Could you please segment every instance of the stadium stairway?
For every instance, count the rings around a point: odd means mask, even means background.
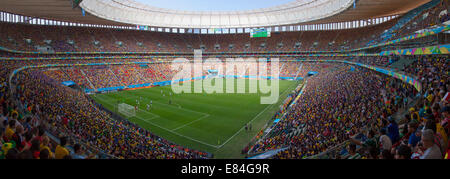
[[[306,131],[306,128],[304,128],[305,124],[302,124],[296,128],[294,128],[291,132],[286,135],[287,140],[288,139],[291,139],[296,136],[297,136]]]
[[[286,62],[285,64],[284,62],[280,69],[280,72],[283,72]]]
[[[302,70],[303,64],[302,62],[299,67],[297,73],[296,71],[296,75],[294,79],[297,79],[298,75],[299,75],[301,70]]]
[[[390,68],[395,70],[396,71],[403,71],[404,69],[404,67],[408,66],[414,62],[418,60],[414,58],[413,59],[403,58],[400,59],[390,65]]]
[[[85,73],[81,68],[80,71],[84,78],[89,82],[91,89],[95,89],[95,87],[94,86]]]
[[[113,74],[116,79],[121,85],[126,86],[117,76],[111,69],[112,68],[108,68],[109,71]]]

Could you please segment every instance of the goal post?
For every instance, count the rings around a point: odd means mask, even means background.
[[[119,103],[118,106],[118,112],[129,118],[130,117],[134,117],[136,114],[135,107],[131,105],[124,103]]]

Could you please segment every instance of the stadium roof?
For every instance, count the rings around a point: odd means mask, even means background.
[[[254,27],[306,24],[315,24],[335,22],[342,22],[367,19],[402,14],[421,5],[431,0],[357,0],[356,4],[356,8],[353,8],[353,0],[298,0],[271,7],[250,10],[232,11],[184,11],[154,7],[137,2],[133,0],[83,0],[80,5],[87,12],[85,17],[79,8],[72,8],[72,0],[0,0],[0,11],[4,11],[27,16],[37,17],[69,22],[74,22],[90,24],[113,25],[146,25],[156,27],[199,28],[231,28]]]
[[[272,7],[251,10],[233,11],[184,11],[171,9],[161,8],[143,4],[133,0],[85,0],[79,5],[84,9],[90,13],[103,18],[119,22],[157,27],[188,28],[234,28],[251,27],[274,26],[285,25],[311,21],[320,19],[331,16],[343,11],[352,5],[354,0],[298,0]]]
[[[267,8],[285,4],[296,0],[134,0],[134,1],[151,6],[168,9],[186,11],[234,11],[251,10],[263,8]]]

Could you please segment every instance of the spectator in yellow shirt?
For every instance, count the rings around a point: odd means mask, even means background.
[[[11,140],[15,132],[13,129],[15,129],[16,121],[14,120],[9,120],[8,125],[7,129],[6,127],[5,135],[9,142],[10,139]]]
[[[48,155],[49,160],[50,159],[54,158],[54,155],[49,146],[50,146],[50,141],[48,137],[49,136],[45,136],[42,138],[42,142],[40,146],[41,154],[43,150],[47,150],[48,152],[45,154]]]
[[[66,142],[67,144],[67,139],[66,137],[62,137],[61,139],[60,137],[60,144],[56,147],[55,152],[55,159],[62,159],[66,156],[69,155],[69,151],[65,148]]]

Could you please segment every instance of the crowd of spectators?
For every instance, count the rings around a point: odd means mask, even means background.
[[[383,117],[385,118],[395,112],[399,106],[397,103],[400,99],[407,97],[407,90],[400,93],[391,93],[395,80],[383,77],[365,69],[357,68],[352,72],[349,66],[333,64],[329,66],[327,70],[307,79],[306,89],[292,111],[280,122],[274,127],[268,137],[260,141],[253,147],[253,151],[258,153],[283,147],[289,146],[289,149],[278,154],[275,158],[303,158],[315,155],[325,151],[329,148],[348,140],[348,136],[355,134],[363,127],[370,127],[379,125]],[[301,131],[299,135],[290,136],[297,131]],[[391,100],[395,97],[395,102]]]
[[[167,159],[176,158],[208,158],[210,154],[185,148],[158,137],[130,122],[113,120],[106,112],[102,110],[82,92],[63,86],[48,73],[64,76],[61,71],[36,69],[22,72],[18,75],[18,81],[12,97],[7,80],[12,71],[22,66],[43,63],[57,63],[51,60],[48,61],[2,61],[0,93],[0,135],[1,157],[11,159],[28,159],[37,158],[46,159],[54,158],[58,159],[105,158],[163,158]]]
[[[314,31],[294,32],[272,33],[271,38],[251,38],[247,33],[239,34],[225,34],[215,35],[193,34],[180,34],[157,32],[126,30],[80,27],[41,26],[20,24],[0,23],[0,46],[5,47],[9,49],[23,51],[37,51],[48,48],[50,52],[191,52],[195,49],[202,49],[206,52],[251,52],[274,51],[324,51],[350,49],[362,47],[368,43],[370,39],[381,34],[384,29],[388,28],[394,24],[396,19],[379,25],[361,28],[329,31]]]
[[[61,67],[43,71],[44,74],[60,82],[68,81],[72,81],[79,85],[83,89],[95,89],[112,87],[133,85],[151,83],[172,80],[174,76],[178,71],[172,69],[171,63],[152,63],[154,64],[112,65],[89,66],[73,68],[75,67]],[[305,70],[301,70],[304,65],[300,62],[281,62],[279,65],[280,77],[303,77]],[[208,75],[208,70],[213,69],[218,69],[218,67],[205,64],[201,66],[192,66],[202,71],[201,75],[205,76]],[[257,72],[258,63],[252,64],[246,62],[242,62],[250,68],[257,68],[247,70]],[[229,74],[244,75],[240,72],[238,72],[238,68],[235,68],[230,71],[225,73]],[[272,66],[269,62],[266,69],[269,74]],[[194,69],[192,69],[190,75],[194,78]],[[224,64],[222,68],[227,71],[225,63]],[[308,65],[303,68],[307,69]],[[237,66],[241,67],[239,63]],[[246,75],[250,75],[247,72]]]
[[[334,158],[381,158],[385,159],[434,158],[440,159],[448,156],[449,82],[447,57],[431,56],[414,56],[415,61],[401,70],[405,73],[418,79],[424,88],[421,92],[415,91],[413,87],[393,78],[362,68],[336,63],[280,62],[280,76],[306,77],[311,70],[319,73],[308,78],[305,90],[297,103],[280,122],[275,125],[271,132],[251,147],[250,153],[258,153],[288,147],[273,158],[307,158],[325,154]],[[0,71],[0,158],[14,159],[125,158],[210,158],[208,153],[185,148],[167,141],[128,121],[115,120],[81,91],[61,86],[62,81],[73,81],[83,88],[93,89],[171,80],[175,72],[168,63],[144,64],[58,67],[26,70],[18,74],[14,89],[9,86],[8,81],[12,71],[25,65],[124,62],[132,60],[119,58],[97,59],[77,59],[55,60],[48,59],[30,60],[2,60]],[[114,52],[189,52],[202,46],[208,52],[307,51],[326,51],[358,48],[376,42],[382,32],[395,24],[395,20],[379,25],[347,30],[272,33],[272,38],[251,39],[245,34],[211,35],[191,34],[171,34],[165,33],[77,27],[30,26],[21,24],[0,23],[0,46],[15,50],[36,51],[36,46],[49,47],[56,51],[73,52],[101,51]],[[439,5],[421,14],[399,30],[393,38],[398,38],[424,28],[447,21],[448,1],[443,0]],[[358,57],[344,58],[340,57],[328,59],[346,60],[388,68],[398,58],[384,57]],[[36,55],[1,53],[2,57],[34,57]],[[132,61],[150,62],[156,59],[136,57]],[[207,75],[207,71],[203,69],[202,75]],[[288,102],[296,96],[290,96]],[[328,155],[331,150],[334,155]]]
[[[19,106],[22,106],[39,120],[39,126],[43,126],[55,136],[71,136],[73,140],[82,142],[96,149],[96,153],[100,152],[120,158],[203,158],[208,157],[206,153],[183,148],[158,137],[143,129],[129,122],[113,120],[105,111],[100,110],[98,106],[86,96],[83,92],[64,87],[38,70],[32,70],[21,73],[18,77],[19,81],[17,85],[16,99],[19,99]],[[58,151],[57,147],[54,151]]]
[[[415,74],[424,86],[423,101],[410,110],[409,117],[405,117],[399,126],[390,116],[400,109],[404,109],[409,99],[417,96],[412,87],[392,78],[361,68],[352,69],[348,66],[331,63],[284,62],[279,65],[283,75],[305,77],[309,71],[318,71],[317,75],[309,78],[305,92],[291,113],[275,127],[269,136],[254,146],[251,152],[262,152],[286,146],[290,148],[276,155],[275,158],[302,158],[314,156],[336,145],[349,140],[351,136],[364,136],[355,138],[353,143],[362,145],[367,142],[360,139],[377,138],[379,155],[375,155],[374,149],[366,151],[364,146],[353,150],[353,145],[349,145],[344,156],[359,154],[354,158],[382,157],[389,147],[381,147],[391,145],[391,155],[406,150],[400,143],[413,129],[433,129],[435,136],[438,132],[443,141],[438,145],[441,152],[447,149],[447,127],[432,128],[426,113],[431,110],[441,126],[447,126],[448,104],[440,102],[448,92],[448,62],[446,58],[426,57],[418,57],[417,61],[404,69],[407,74]],[[101,110],[81,92],[59,85],[62,80],[73,80],[73,76],[61,69],[45,69],[27,70],[19,75],[15,98],[20,100],[17,104],[9,100],[7,90],[7,78],[11,71],[21,66],[45,63],[67,63],[76,61],[40,60],[42,61],[3,61],[4,67],[1,71],[2,91],[1,89],[2,119],[7,122],[14,118],[15,123],[2,122],[4,131],[2,145],[11,148],[11,158],[30,153],[19,146],[22,141],[11,141],[10,137],[15,135],[32,145],[36,137],[43,138],[38,144],[44,148],[48,147],[49,158],[55,158],[55,154],[69,153],[71,158],[75,157],[71,153],[76,153],[87,158],[100,158],[99,153],[120,158],[205,158],[208,154],[183,148],[157,137],[133,124],[123,121],[112,120],[109,115]],[[110,80],[106,86],[117,85],[111,82],[114,75],[108,74],[116,68],[133,69],[147,75],[143,77],[157,81],[164,78],[150,75],[157,73],[171,76],[170,64],[150,64],[145,67],[134,65],[119,65],[111,67],[82,68],[84,72],[97,87],[103,87],[105,80]],[[45,139],[46,131],[56,136],[63,136],[58,141]],[[391,125],[396,125],[394,131],[399,130],[398,136],[392,139]],[[412,148],[411,151],[419,158],[424,151]],[[358,62],[380,65],[377,61],[369,63],[370,59],[359,59]],[[36,159],[39,153],[35,147],[31,151]],[[415,132],[416,137],[428,134]],[[77,63],[85,63],[93,61],[78,60]],[[74,67],[70,70],[82,70]],[[389,136],[390,143],[384,135]],[[4,150],[5,156],[9,152]],[[381,64],[386,62],[382,59]],[[408,119],[419,119],[414,121]],[[21,112],[22,107],[25,111]]]
[[[448,0],[442,0],[438,5],[431,8],[423,12],[410,21],[401,28],[396,31],[395,30],[395,35],[394,35],[389,39],[392,40],[409,35],[410,35],[419,30],[420,30],[437,25],[441,24],[447,21],[448,21],[448,16],[449,18],[447,11],[450,10],[449,8],[449,4]]]
[[[448,146],[448,140],[449,128],[448,123],[449,117],[449,101],[448,94],[449,90],[448,82],[449,62],[446,57],[433,56],[420,56],[411,64],[407,66],[404,70],[407,74],[412,74],[418,79],[423,86],[422,92],[417,95],[417,103],[407,108],[400,119],[401,125],[395,122],[384,125],[380,132],[385,133],[387,137],[380,136],[380,146],[377,146],[384,151],[379,158],[396,159],[439,159],[448,158],[449,153]],[[352,139],[352,144],[361,145],[360,153],[370,153],[370,148],[364,144],[369,140],[364,141]],[[376,154],[368,158],[377,158]]]
[[[448,119],[449,115],[448,92],[448,70],[449,62],[446,57],[432,56],[420,56],[411,64],[405,67],[404,72],[417,78],[424,87],[420,93],[411,86],[392,78],[358,68],[354,72],[343,67],[334,67],[336,70],[328,70],[324,73],[309,78],[305,91],[292,111],[288,113],[285,119],[278,123],[266,137],[255,144],[249,153],[260,153],[276,149],[287,147],[287,149],[277,154],[274,158],[319,158],[323,156],[330,158],[362,158],[409,159],[428,158],[441,159],[448,156]],[[374,65],[381,66],[385,63],[374,62]]]

